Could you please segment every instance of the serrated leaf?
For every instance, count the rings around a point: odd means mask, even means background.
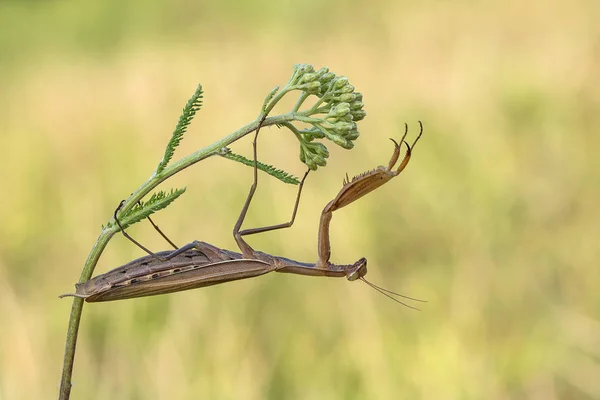
[[[263,163],[259,161],[257,163],[257,168],[262,171],[276,178],[285,183],[297,185],[301,182],[298,179],[298,178],[280,169],[275,168],[274,166]],[[234,153],[228,149],[224,149],[226,150],[219,155],[230,160],[236,161],[248,166],[254,167],[254,160],[247,159],[246,157]]]
[[[119,221],[124,229],[146,218],[152,214],[160,210],[165,208],[173,202],[178,197],[185,192],[186,188],[182,188],[173,190],[167,193],[163,191],[153,194],[148,201],[138,203],[128,212],[126,214],[119,217]],[[112,227],[116,223],[110,222],[107,227]]]
[[[199,111],[202,105],[203,91],[200,83],[193,95],[188,101],[185,106],[170,140],[165,151],[163,158],[157,167],[156,173],[160,173],[166,167],[173,156],[175,151],[182,139],[197,111]]]
[[[278,86],[274,88],[266,97],[263,104],[262,109],[263,112],[266,112],[267,107],[275,95],[279,90],[279,86]]]

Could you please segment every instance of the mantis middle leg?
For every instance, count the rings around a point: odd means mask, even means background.
[[[300,183],[290,221],[283,223],[269,226],[240,230],[243,223],[252,199],[257,187],[258,181],[257,154],[257,139],[262,124],[262,120],[256,131],[253,142],[254,168],[254,180],[239,217],[234,227],[233,234],[237,244],[245,258],[254,258],[255,251],[252,248],[243,238],[243,236],[280,229],[288,228],[292,226],[295,220],[304,183],[310,170],[305,173]]]

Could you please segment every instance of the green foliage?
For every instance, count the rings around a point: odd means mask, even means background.
[[[197,111],[201,109],[203,94],[202,85],[200,83],[196,90],[185,106],[170,140],[165,151],[163,158],[159,164],[158,164],[156,172],[159,173],[166,167],[173,156],[175,149],[180,143],[186,131]]]
[[[185,192],[186,188],[182,188],[178,189],[171,189],[171,191],[167,193],[163,191],[153,194],[148,201],[144,202],[141,201],[134,206],[130,211],[119,217],[119,221],[124,229],[146,218],[150,215],[166,207],[182,194]],[[114,222],[111,221],[108,225],[109,227],[113,226]]]
[[[300,182],[298,178],[280,169],[278,169],[273,166],[265,164],[257,160],[257,168],[262,171],[276,178],[285,183],[296,185],[298,185]],[[223,152],[219,155],[230,160],[236,161],[248,166],[254,167],[254,161],[246,158],[244,156],[233,153],[229,148],[225,148]]]

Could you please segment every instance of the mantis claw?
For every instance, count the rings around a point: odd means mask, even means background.
[[[347,176],[344,181],[344,185],[334,200],[327,205],[325,212],[332,212],[348,205],[378,188],[402,172],[410,160],[413,149],[422,134],[423,129],[421,121],[419,122],[421,129],[419,134],[411,146],[404,140],[408,132],[408,125],[405,123],[405,131],[400,142],[390,139],[394,144],[395,148],[387,167],[381,166],[356,176],[350,180]],[[400,156],[402,143],[406,144],[407,150],[402,160],[395,170],[394,167]]]

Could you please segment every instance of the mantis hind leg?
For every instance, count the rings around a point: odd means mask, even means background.
[[[124,204],[125,200],[123,200],[115,210],[113,216],[114,219],[122,234],[129,240],[141,249],[150,255],[160,260],[163,260],[163,258],[157,255],[148,249],[137,241],[127,233],[117,217],[118,212]],[[166,238],[166,237],[152,221],[152,225],[158,230],[160,234],[172,244],[172,242]],[[178,248],[175,246],[176,250]]]
[[[151,223],[153,227],[163,238],[166,241],[176,250],[179,249],[179,246],[178,246],[171,241],[154,222],[150,217],[149,215],[147,218],[150,223]]]
[[[187,251],[189,245],[184,246],[180,248],[171,241],[160,229],[151,219],[149,215],[147,218],[155,229],[175,250],[174,252],[170,254],[166,257],[159,256],[151,251],[141,244],[127,233],[117,217],[118,212],[124,203],[124,199],[115,210],[113,216],[115,221],[117,225],[120,229],[122,234],[129,240],[141,249],[150,255],[162,261],[168,260],[169,259],[176,255],[180,254],[184,251],[184,247]]]

